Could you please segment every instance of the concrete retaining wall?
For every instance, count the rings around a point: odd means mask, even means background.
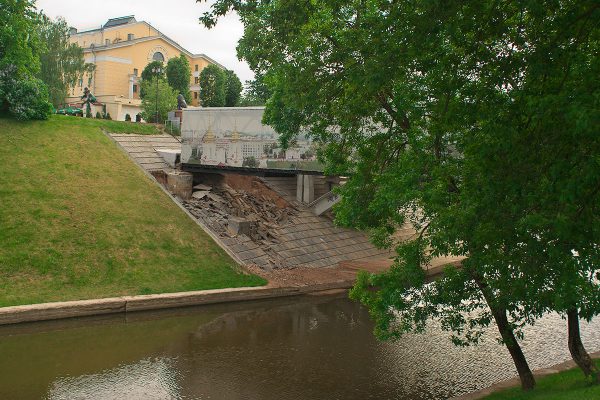
[[[0,325],[16,324],[20,323],[116,313],[163,309],[219,303],[275,298],[300,295],[335,289],[346,289],[352,287],[353,281],[345,280],[323,284],[299,287],[254,287],[219,289],[199,291],[148,295],[128,296],[90,300],[58,302],[6,307],[0,308]]]

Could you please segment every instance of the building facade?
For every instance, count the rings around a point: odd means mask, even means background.
[[[202,69],[211,64],[224,67],[204,54],[193,54],[146,22],[137,20],[132,16],[110,19],[101,28],[79,32],[72,27],[70,40],[83,48],[85,61],[95,66],[94,71],[87,73],[70,90],[65,103],[79,103],[85,87],[89,88],[113,119],[125,120],[125,115],[129,114],[133,120],[141,110],[141,101],[139,97],[141,74],[146,65],[155,60],[167,63],[170,58],[179,57],[181,53],[187,58],[191,68],[190,83],[192,106],[199,106],[199,76]]]

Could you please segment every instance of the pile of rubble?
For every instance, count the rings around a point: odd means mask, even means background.
[[[193,215],[205,223],[215,232],[222,236],[234,237],[240,234],[245,234],[255,242],[261,242],[278,243],[276,232],[281,226],[287,223],[290,217],[297,214],[297,210],[290,205],[282,209],[266,196],[235,189],[224,183],[218,186],[211,186],[203,184],[196,185],[191,199],[183,202],[184,207]]]

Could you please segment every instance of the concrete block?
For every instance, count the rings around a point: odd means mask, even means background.
[[[179,171],[168,171],[167,174],[167,189],[176,195],[185,200],[190,199],[192,195],[193,179],[193,175],[190,173]]]
[[[236,217],[231,217],[228,222],[228,229],[232,234],[237,235],[243,234],[248,235],[250,234],[252,227],[252,223],[244,218]]]

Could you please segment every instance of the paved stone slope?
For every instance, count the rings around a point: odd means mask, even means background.
[[[148,135],[126,134],[109,134],[144,170],[153,171],[167,168],[167,165],[163,158],[155,150],[161,148],[176,149],[181,150],[181,143],[176,139],[169,135]]]
[[[306,206],[295,199],[295,186],[291,185],[290,178],[282,178],[268,177],[263,179],[272,189],[276,191],[296,208],[298,212],[290,221],[288,225],[281,228],[277,236],[281,242],[272,246],[270,250],[274,252],[290,266],[330,267],[337,266],[339,262],[351,260],[366,260],[387,259],[392,255],[389,251],[375,248],[370,242],[366,234],[362,232],[350,229],[336,227],[331,220],[325,217],[314,216]]]

